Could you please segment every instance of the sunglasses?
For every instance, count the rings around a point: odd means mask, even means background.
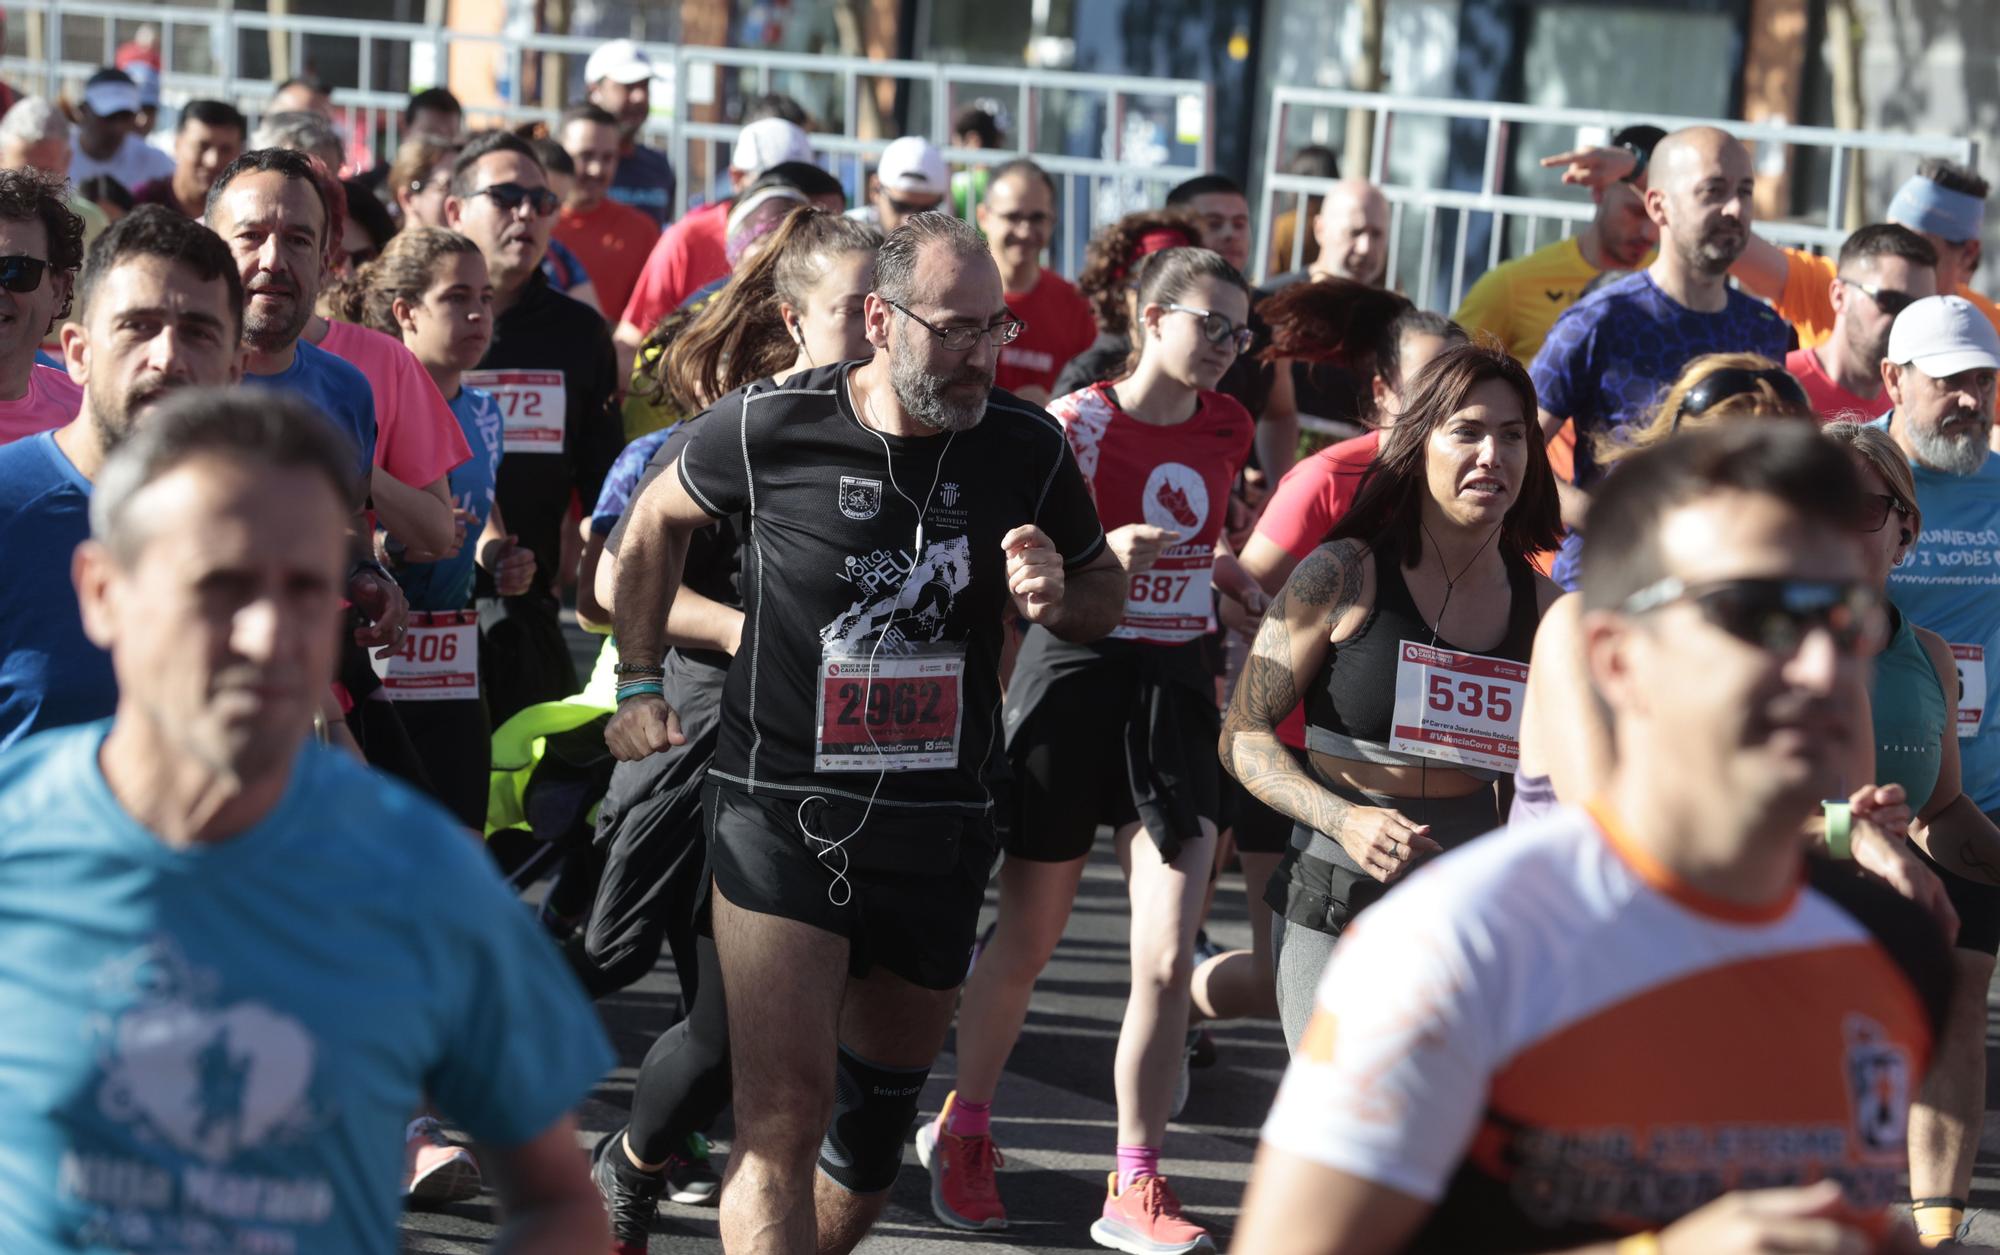
[[[489,197],[503,213],[513,213],[525,203],[531,205],[535,216],[545,217],[555,212],[560,204],[560,198],[547,188],[528,188],[516,183],[508,182],[489,186],[474,194]]]
[[[0,256],[0,287],[17,294],[27,294],[35,291],[40,285],[49,264],[46,260],[25,255]]]
[[[1863,533],[1872,533],[1882,530],[1892,512],[1906,519],[1911,513],[1894,495],[1876,493],[1865,496],[1856,521],[1857,530]]]
[[[1220,313],[1176,303],[1165,306],[1169,311],[1189,314],[1201,320],[1202,334],[1209,343],[1218,344],[1233,340],[1237,353],[1247,352],[1254,338],[1254,332],[1247,326],[1240,327]]]
[[[1671,427],[1676,431],[1682,418],[1698,416],[1726,400],[1758,391],[1760,384],[1769,386],[1781,400],[1810,413],[1812,404],[1802,385],[1787,371],[1775,368],[1759,369],[1730,368],[1715,371],[1704,378],[1684,396]]]
[[[1841,283],[1865,294],[1872,299],[1885,315],[1893,317],[1897,315],[1919,298],[1897,289],[1885,288],[1879,285],[1866,284],[1840,276]]]
[[[1682,601],[1694,605],[1708,623],[1740,640],[1781,658],[1793,655],[1813,630],[1826,630],[1842,653],[1864,657],[1879,648],[1887,636],[1887,617],[1880,594],[1861,584],[1813,580],[1750,578],[1711,581],[1691,585],[1671,576],[1633,594],[1620,607],[1625,614],[1642,615]]]
[[[887,207],[895,214],[906,217],[939,210],[942,203],[941,197],[927,203],[910,201],[897,198],[884,192],[883,199]]]

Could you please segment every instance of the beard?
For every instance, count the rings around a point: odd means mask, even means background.
[[[290,297],[290,304],[274,310],[262,306],[252,298],[246,301],[242,338],[245,344],[261,352],[279,351],[296,341],[310,320],[313,312],[311,300],[295,290],[287,292],[279,290],[275,293],[267,289],[265,294],[280,294]]]
[[[1747,246],[1748,229],[1717,224],[1706,228],[1695,242],[1681,245],[1679,249],[1684,262],[1692,269],[1710,276],[1725,275]]]
[[[1944,430],[1945,419],[1941,418],[1934,426],[1912,421],[1909,425],[1910,437],[1920,464],[1940,472],[1960,476],[1972,475],[1983,467],[1990,452],[1988,445],[1991,423],[1959,423],[1954,431]]]
[[[900,351],[892,354],[891,385],[904,409],[924,425],[939,431],[963,431],[976,427],[983,418],[994,377],[992,370],[967,365],[947,374],[932,373],[910,352]],[[956,385],[978,385],[977,398],[969,401],[955,398],[949,390]]]
[[[107,456],[130,437],[143,413],[179,386],[158,376],[144,376],[120,392],[108,382],[100,384],[95,380],[86,385],[86,398],[102,452]]]

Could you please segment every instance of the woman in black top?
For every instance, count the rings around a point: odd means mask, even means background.
[[[1559,589],[1531,569],[1527,555],[1551,547],[1560,533],[1556,489],[1537,427],[1534,388],[1519,364],[1497,348],[1462,344],[1445,350],[1415,377],[1404,416],[1387,435],[1357,498],[1330,538],[1299,565],[1265,615],[1224,725],[1221,760],[1254,796],[1296,821],[1290,849],[1270,886],[1281,1020],[1295,1048],[1331,946],[1348,922],[1417,862],[1498,825],[1497,785],[1510,755],[1535,625]],[[1302,700],[1307,708],[1307,765],[1278,741],[1274,727]]]

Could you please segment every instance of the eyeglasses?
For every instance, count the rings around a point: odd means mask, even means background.
[[[544,217],[554,213],[560,204],[560,198],[547,188],[528,188],[516,183],[508,182],[491,185],[473,194],[490,197],[503,213],[514,213],[523,203],[530,204],[536,217]]]
[[[1240,353],[1248,351],[1254,338],[1254,332],[1247,326],[1239,326],[1220,313],[1171,302],[1165,307],[1170,311],[1192,315],[1201,320],[1201,332],[1209,343],[1218,344],[1233,340],[1236,351]]]
[[[1855,289],[1870,297],[1885,315],[1894,317],[1919,298],[1897,289],[1884,288],[1879,285],[1866,284],[1840,276],[1839,282]]]
[[[1025,322],[1011,317],[987,327],[963,326],[939,328],[897,302],[883,298],[886,304],[930,331],[947,351],[956,353],[970,350],[982,336],[991,336],[996,347],[1010,344],[1022,334],[1026,327]]]
[[[26,255],[0,255],[0,287],[17,294],[27,294],[36,290],[40,285],[49,263],[45,260]]]
[[[1811,413],[1812,404],[1802,385],[1789,372],[1776,368],[1758,369],[1728,368],[1715,371],[1705,377],[1684,396],[1673,420],[1672,430],[1677,430],[1683,418],[1698,416],[1729,398],[1756,392],[1760,384],[1768,385],[1783,401]]]
[[[1902,502],[1892,495],[1876,493],[1866,495],[1856,520],[1856,529],[1863,533],[1873,533],[1882,529],[1892,512],[1907,519],[1911,512]]]
[[[1670,576],[1630,596],[1619,608],[1628,615],[1642,615],[1682,601],[1694,605],[1709,623],[1732,636],[1778,657],[1793,655],[1811,631],[1824,629],[1841,652],[1859,657],[1874,652],[1887,637],[1887,618],[1880,595],[1860,583],[1764,578],[1717,580],[1690,585]]]

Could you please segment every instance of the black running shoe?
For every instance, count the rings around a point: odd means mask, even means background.
[[[594,1151],[591,1176],[603,1199],[610,1217],[613,1236],[612,1255],[646,1255],[651,1228],[666,1181],[664,1175],[645,1172],[633,1165],[621,1147],[625,1130],[621,1126],[601,1139]]]
[[[678,1154],[669,1156],[664,1173],[667,1184],[666,1197],[675,1204],[701,1206],[714,1205],[719,1194],[720,1179],[711,1164],[709,1143],[704,1135],[696,1133],[689,1136],[686,1157]]]

